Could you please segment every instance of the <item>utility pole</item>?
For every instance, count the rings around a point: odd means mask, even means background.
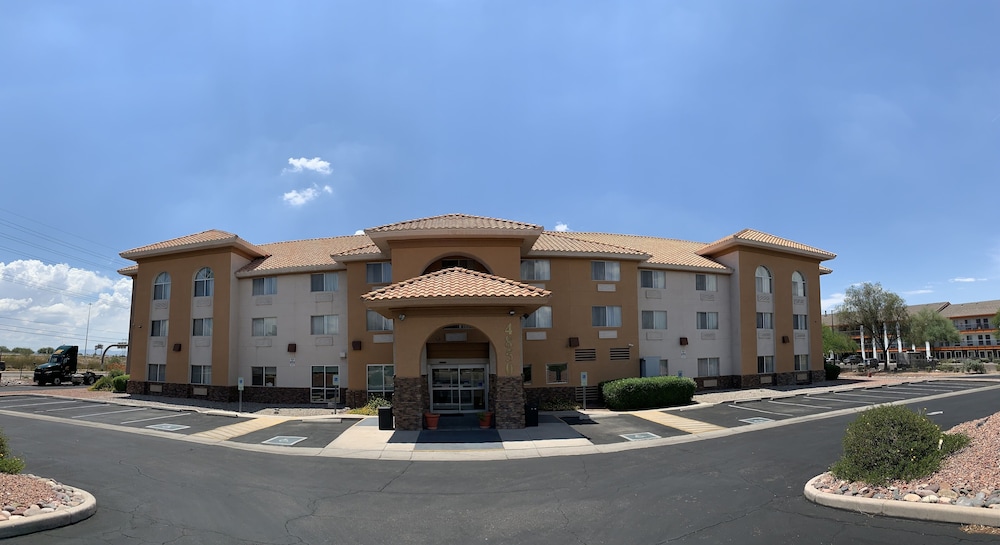
[[[88,319],[84,347],[84,356],[86,356],[86,351],[89,344],[89,332],[91,313],[92,307],[92,303],[88,303]]]

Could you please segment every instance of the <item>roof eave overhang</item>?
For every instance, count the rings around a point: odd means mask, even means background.
[[[640,262],[648,260],[652,256],[648,254],[629,254],[609,252],[571,252],[551,250],[532,250],[525,256],[529,258],[542,257],[565,258],[609,259],[633,261],[638,261]]]
[[[346,266],[339,263],[332,263],[330,264],[321,264],[305,266],[298,266],[263,269],[257,269],[246,271],[239,271],[234,275],[238,278],[247,278],[269,276],[285,274],[307,273],[346,270]]]
[[[391,242],[398,240],[411,240],[445,238],[476,238],[521,239],[522,252],[528,253],[544,229],[539,228],[509,229],[487,228],[425,228],[387,231],[365,230],[365,233],[383,253],[388,253],[391,248]]]
[[[363,300],[367,307],[374,310],[381,309],[453,307],[517,307],[532,306],[537,307],[547,304],[550,299],[549,295],[538,295],[534,296],[515,296],[495,297],[485,296],[415,297],[371,300],[363,297]]]
[[[228,238],[182,245],[144,250],[129,250],[119,254],[122,258],[136,261],[147,258],[200,251],[229,248],[238,250],[252,257],[266,257],[268,254],[257,247],[237,237]]]
[[[747,240],[731,240],[697,250],[695,254],[705,257],[724,253],[728,250],[737,250],[742,247],[765,250],[782,253],[796,255],[821,261],[831,260],[835,258],[836,254],[825,252],[814,252],[806,250],[771,244]]]

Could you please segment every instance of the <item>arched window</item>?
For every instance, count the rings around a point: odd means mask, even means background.
[[[209,297],[213,295],[214,289],[214,276],[212,270],[206,266],[198,271],[195,278],[194,289],[194,297]]]
[[[763,266],[757,266],[755,277],[756,283],[756,291],[759,293],[765,293],[769,294],[772,293],[772,276],[769,270]]]
[[[169,273],[163,272],[155,277],[153,292],[153,300],[168,300],[170,296],[170,287],[171,281]]]
[[[792,280],[793,296],[802,297],[806,296],[805,278],[800,272],[796,271],[792,273]]]

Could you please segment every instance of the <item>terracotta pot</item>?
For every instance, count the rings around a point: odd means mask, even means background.
[[[439,414],[427,412],[424,416],[426,423],[426,428],[430,430],[436,430],[438,427],[440,415]]]
[[[482,429],[488,429],[491,427],[493,414],[492,412],[484,412],[479,414],[479,427]]]

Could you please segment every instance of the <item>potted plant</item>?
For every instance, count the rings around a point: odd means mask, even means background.
[[[492,426],[492,422],[493,412],[489,411],[484,411],[477,413],[479,424],[480,429],[487,429]]]
[[[439,422],[440,414],[429,412],[425,412],[424,416],[426,423],[426,428],[430,430],[437,430]]]

